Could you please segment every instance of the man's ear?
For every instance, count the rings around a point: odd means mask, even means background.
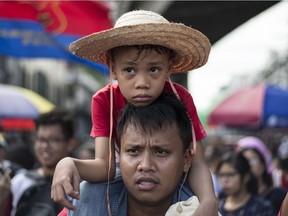
[[[109,67],[108,65],[109,69],[110,73],[111,73],[112,79],[117,80],[117,76],[115,70],[115,65],[111,59],[109,62]]]
[[[193,154],[192,156],[191,151],[190,149],[187,149],[184,156],[184,163],[183,172],[188,172],[191,166],[193,158]]]

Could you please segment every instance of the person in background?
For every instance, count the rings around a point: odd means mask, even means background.
[[[11,207],[12,209],[12,203],[11,205],[12,198],[10,190],[11,180],[11,175],[10,177],[11,170],[9,166],[7,165],[7,161],[4,159],[6,154],[7,144],[4,137],[3,133],[0,132],[0,215],[2,216],[6,216],[10,215]]]
[[[92,142],[88,141],[82,144],[77,148],[76,147],[75,153],[75,157],[79,159],[94,159],[95,157],[95,144]]]
[[[11,207],[11,198],[10,188],[11,182],[10,178],[9,171],[4,171],[0,166],[0,215],[2,216],[6,216],[10,215]]]
[[[218,198],[219,193],[221,192],[221,188],[216,174],[216,169],[222,155],[223,155],[224,151],[219,147],[215,145],[210,145],[206,147],[205,150],[204,154],[206,162],[211,172],[215,194]]]
[[[288,191],[288,136],[286,136],[282,138],[282,140],[280,146],[278,147],[277,156],[279,164],[279,169],[275,169],[273,172],[273,180],[274,184],[276,187],[280,187]]]
[[[258,191],[258,195],[271,202],[276,212],[278,212],[282,203],[284,198],[285,198],[286,192],[285,190],[279,187],[274,187],[271,172],[271,154],[269,150],[265,145],[259,138],[250,136],[240,139],[237,143],[237,150],[243,152],[243,154],[246,158],[250,164],[251,170],[255,177],[257,181]]]
[[[19,173],[11,180],[11,189],[13,196],[13,209],[11,215],[22,216],[30,216],[39,215],[43,216],[50,215],[56,215],[61,211],[62,206],[58,205],[51,200],[51,187],[53,174],[57,163],[63,158],[69,155],[69,153],[73,150],[75,145],[73,116],[68,110],[56,109],[41,115],[35,120],[36,129],[35,133],[34,150],[38,163],[38,167],[35,169],[25,173]]]
[[[25,172],[34,168],[36,164],[36,160],[33,148],[26,144],[12,144],[7,149],[6,153],[5,158],[11,165],[11,177],[15,176],[16,175],[21,172]]]
[[[220,185],[225,196],[219,200],[219,210],[222,216],[274,216],[277,215],[271,203],[257,195],[257,182],[252,173],[250,167],[248,160],[244,156],[242,152],[236,152],[232,151],[226,153],[222,156],[220,161],[217,167],[217,174],[219,181]]]

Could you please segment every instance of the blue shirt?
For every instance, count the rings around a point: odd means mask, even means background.
[[[68,211],[68,216],[108,216],[106,191],[108,183],[90,183],[83,181],[80,186],[80,190],[81,192],[80,196],[80,200],[73,200],[73,203],[76,207],[76,211]],[[127,216],[127,191],[122,180],[122,176],[115,178],[115,179],[109,183],[109,196],[111,212],[112,216]],[[180,185],[178,187],[173,196],[173,199],[171,205],[177,202],[189,199],[193,194],[190,189],[189,186],[184,184],[180,192],[180,200],[178,200],[178,196]]]

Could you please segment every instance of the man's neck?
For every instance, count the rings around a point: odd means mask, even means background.
[[[53,176],[55,169],[56,168],[43,167],[41,167],[37,169],[38,174],[42,176]]]
[[[128,207],[127,211],[129,216],[149,216],[153,215],[158,216],[164,216],[167,211],[171,205],[171,201],[167,202],[163,202],[160,204],[151,206],[147,205],[145,205],[142,203],[140,203],[134,202],[128,199]]]

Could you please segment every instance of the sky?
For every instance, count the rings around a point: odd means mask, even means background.
[[[285,0],[271,7],[240,26],[213,45],[207,64],[200,68],[188,73],[188,88],[194,99],[198,111],[202,111],[209,107],[210,103],[217,95],[221,87],[225,86],[230,82],[232,77],[250,74],[254,74],[262,70],[268,64],[271,51],[275,51],[281,53],[288,50],[288,0]]]

